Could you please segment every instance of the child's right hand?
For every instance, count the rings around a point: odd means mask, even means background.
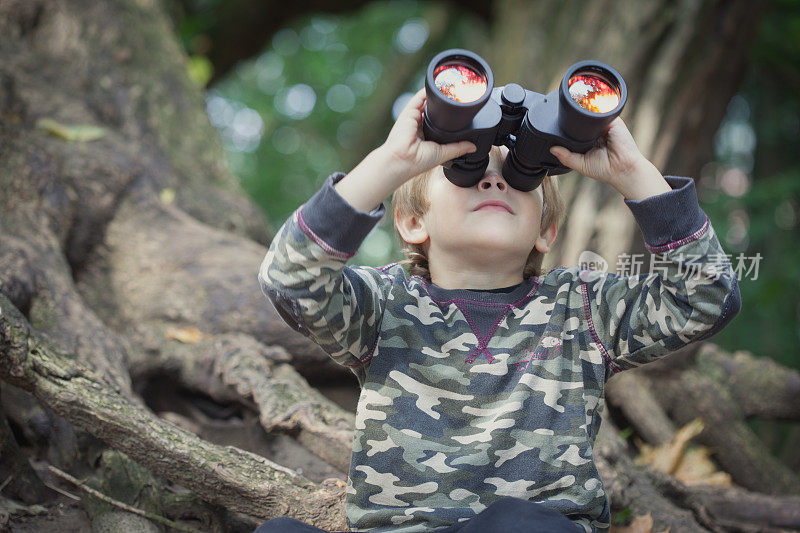
[[[443,145],[423,139],[422,130],[425,90],[421,89],[410,100],[398,117],[385,142],[371,152],[350,172],[334,186],[339,195],[357,210],[368,213],[375,209],[400,186],[415,176],[450,160],[476,150],[475,145],[468,141],[447,144]]]
[[[392,168],[399,174],[400,184],[413,177],[445,162],[476,150],[476,146],[468,141],[464,141],[447,144],[441,144],[431,141],[424,140],[422,132],[423,116],[426,95],[424,87],[414,95],[399,115],[384,144],[378,148],[393,160]]]

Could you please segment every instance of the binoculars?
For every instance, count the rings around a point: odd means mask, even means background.
[[[423,126],[423,138],[442,144],[467,140],[474,144],[478,150],[442,164],[445,176],[456,186],[471,187],[480,181],[488,165],[490,147],[505,145],[510,149],[501,173],[509,185],[518,190],[529,191],[538,187],[546,175],[564,174],[570,170],[548,151],[553,144],[563,146],[574,152],[585,153],[591,149],[613,119],[620,114],[627,100],[627,89],[624,81],[615,69],[600,61],[581,61],[569,66],[558,88],[545,95],[528,90],[515,83],[495,88],[493,74],[486,60],[466,49],[450,49],[437,54],[428,65],[425,82],[426,98]]]

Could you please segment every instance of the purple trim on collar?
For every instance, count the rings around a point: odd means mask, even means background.
[[[389,264],[388,264],[381,267],[377,267],[377,270],[381,270],[380,271],[385,273],[386,271],[387,270],[392,267],[399,264],[399,262],[394,262]]]
[[[452,303],[457,305],[462,302],[468,302],[472,305],[477,305],[489,307],[498,307],[509,306],[520,308],[535,295],[542,283],[542,277],[534,276],[527,278],[513,291],[506,293],[479,292],[466,289],[445,289],[428,282],[425,278],[414,274],[411,278],[417,278],[422,282],[429,297],[441,307],[445,307]],[[453,298],[445,299],[437,298],[436,293],[443,297],[452,294]]]
[[[542,277],[532,276],[523,281],[520,286],[508,293],[500,293],[478,292],[467,289],[444,289],[433,284],[429,284],[426,279],[418,275],[410,276],[421,280],[429,297],[440,307],[448,307],[453,303],[461,312],[478,340],[478,345],[465,359],[466,363],[472,364],[479,355],[484,354],[490,363],[495,359],[487,347],[500,324],[508,315],[513,308],[520,308],[533,298],[543,281]],[[480,330],[467,309],[471,306],[504,308],[505,312],[499,310],[498,317],[485,336],[481,336]],[[431,292],[432,287],[434,292],[441,294],[453,293],[456,297],[445,300],[439,299]],[[512,301],[506,301],[514,297]]]

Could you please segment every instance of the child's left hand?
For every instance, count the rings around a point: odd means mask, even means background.
[[[641,154],[631,134],[621,118],[618,117],[612,121],[604,134],[600,137],[598,145],[585,154],[575,153],[561,146],[554,146],[549,150],[562,164],[588,177],[612,186],[628,199],[639,200],[672,189],[655,166]]]

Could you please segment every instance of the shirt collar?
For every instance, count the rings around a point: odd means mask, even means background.
[[[465,300],[485,303],[521,306],[533,296],[541,283],[541,278],[536,276],[532,276],[525,279],[510,292],[506,293],[496,293],[484,291],[477,291],[469,289],[446,289],[439,286],[420,277],[422,280],[430,296],[439,303],[448,302],[454,300]]]

